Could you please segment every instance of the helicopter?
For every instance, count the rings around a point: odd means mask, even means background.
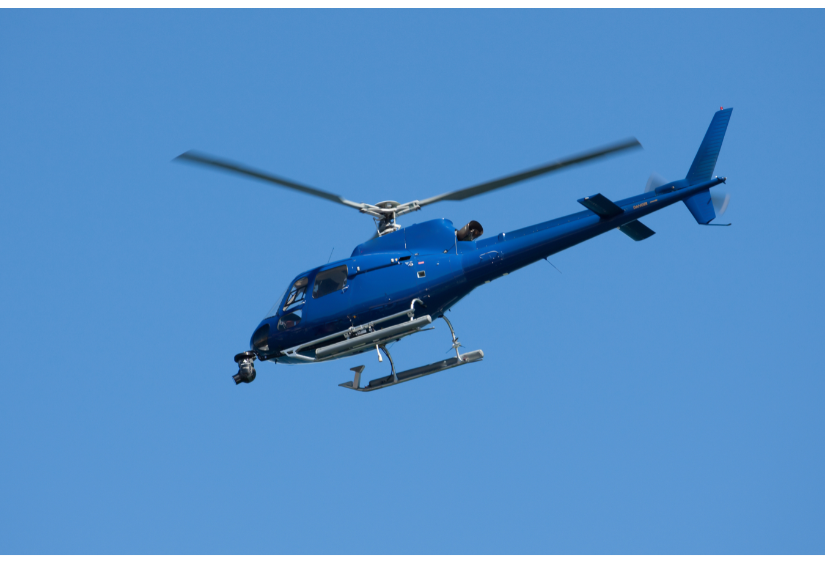
[[[421,200],[402,203],[387,200],[374,204],[358,203],[329,192],[201,152],[187,151],[174,159],[256,179],[317,197],[360,211],[376,220],[376,232],[371,239],[355,247],[350,256],[298,274],[251,335],[250,349],[234,356],[239,371],[232,377],[236,384],[252,382],[256,377],[255,360],[286,364],[304,364],[338,359],[375,351],[382,362],[382,350],[389,360],[391,373],[361,386],[360,379],[365,366],[353,367],[353,378],[339,386],[365,393],[483,360],[483,350],[460,353],[461,344],[446,313],[474,289],[615,228],[637,242],[656,234],[638,219],[681,201],[700,226],[731,226],[710,222],[726,210],[730,197],[709,192],[728,178],[712,177],[733,108],[720,109],[714,115],[685,179],[668,182],[654,173],[650,177],[642,194],[614,202],[600,193],[576,200],[586,209],[580,212],[482,239],[483,225],[474,220],[457,229],[449,219],[436,219],[403,227],[397,221],[398,217],[442,201],[459,201],[610,155],[642,147],[635,137],[494,180]],[[386,345],[425,330],[437,319],[443,319],[449,328],[455,357],[398,372]]]

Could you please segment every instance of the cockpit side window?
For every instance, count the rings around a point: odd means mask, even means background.
[[[338,267],[318,273],[315,278],[312,296],[315,298],[319,298],[344,288],[346,284],[347,276],[347,266],[343,265]]]
[[[303,277],[295,282],[293,286],[289,292],[285,303],[282,309],[285,311],[304,302],[308,286],[308,277]]]

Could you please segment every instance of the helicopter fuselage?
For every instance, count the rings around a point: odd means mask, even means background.
[[[470,241],[458,241],[453,223],[446,219],[437,219],[409,226],[357,246],[350,257],[318,267],[297,276],[284,297],[258,326],[251,339],[251,348],[259,359],[283,363],[306,363],[313,350],[304,350],[300,358],[283,354],[284,350],[334,334],[354,326],[372,322],[409,308],[413,300],[418,299],[424,306],[415,307],[415,316],[424,315],[438,318],[477,287],[613,229],[622,228],[642,217],[673,204],[707,192],[712,187],[724,182],[725,178],[714,178],[706,182],[690,185],[684,180],[665,184],[649,192],[615,202],[612,215],[581,200],[587,210],[491,237]]]

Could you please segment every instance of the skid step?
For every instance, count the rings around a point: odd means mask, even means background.
[[[364,392],[380,389],[391,386],[442,371],[482,360],[484,355],[482,350],[476,350],[445,360],[422,366],[380,378],[371,381],[364,387],[359,387],[361,373],[365,366],[360,366],[351,370],[355,372],[354,381],[348,381],[338,385],[342,387]]]

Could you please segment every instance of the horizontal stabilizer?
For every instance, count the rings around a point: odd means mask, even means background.
[[[608,219],[621,214],[625,211],[603,195],[599,193],[593,196],[587,197],[577,200],[581,204],[596,214],[603,218]]]
[[[641,241],[655,234],[655,232],[653,231],[638,220],[635,220],[620,227],[619,228],[622,232],[631,238],[635,241]]]

